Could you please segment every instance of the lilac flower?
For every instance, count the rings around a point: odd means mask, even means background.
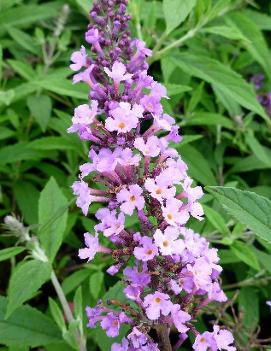
[[[166,114],[162,114],[164,115],[158,115],[160,116],[155,115],[154,118],[154,124],[158,130],[162,129],[168,131],[172,131],[172,128],[175,123],[175,119],[170,116]]]
[[[220,283],[215,282],[214,283],[213,282],[208,290],[208,297],[210,301],[226,302],[227,301],[227,297],[221,288],[219,284]]]
[[[113,172],[115,169],[118,162],[118,160],[116,156],[119,156],[119,151],[118,149],[113,151],[113,152],[109,149],[105,148],[101,148],[98,154],[93,150],[89,153],[90,158],[92,159],[92,170],[101,173]]]
[[[173,198],[166,201],[166,205],[162,207],[162,211],[165,221],[170,225],[175,226],[179,224],[181,225],[185,224],[188,220],[189,218],[189,214],[187,210],[186,209],[182,210],[181,211],[182,202],[174,198]]]
[[[111,116],[113,117],[108,117],[106,120],[105,125],[106,129],[112,132],[112,131],[116,131],[119,133],[126,133],[137,127],[139,118],[141,118],[143,110],[141,106],[139,105],[134,105],[132,108],[130,104],[125,102],[121,102],[118,107],[111,111]]]
[[[153,243],[152,239],[146,236],[144,236],[141,240],[140,244],[142,245],[141,247],[137,247],[134,249],[134,253],[135,257],[139,260],[141,260],[144,262],[151,260],[156,256],[158,255],[158,250],[156,246]]]
[[[103,318],[101,322],[101,326],[106,332],[107,336],[111,337],[115,337],[119,335],[119,330],[122,323],[129,323],[130,321],[128,317],[122,312],[117,317],[115,314],[110,312],[105,316]]]
[[[253,75],[250,79],[250,80],[254,85],[256,90],[259,90],[262,86],[263,81],[264,79],[264,75],[260,74],[257,74]]]
[[[140,348],[145,345],[148,341],[146,335],[141,332],[135,327],[134,327],[132,331],[127,337],[135,348]]]
[[[160,102],[160,98],[156,96],[149,95],[145,95],[140,101],[145,110],[157,116],[160,116],[162,113],[162,106]]]
[[[235,351],[236,349],[232,344],[234,343],[234,339],[232,333],[227,330],[220,329],[220,327],[216,325],[214,327],[214,331],[213,333],[215,341],[216,341],[218,350]]]
[[[181,310],[181,309],[180,305],[176,304],[172,306],[171,311],[171,316],[173,320],[174,324],[179,332],[181,333],[185,333],[190,329],[184,324],[191,319],[191,316],[186,312]]]
[[[171,255],[176,254],[181,255],[184,249],[184,243],[182,239],[178,239],[179,235],[179,230],[175,227],[170,227],[170,226],[165,229],[164,233],[159,229],[157,229],[154,235],[154,237],[155,245],[160,248],[159,249],[162,255],[166,256],[167,255]]]
[[[194,283],[197,289],[203,289],[207,291],[211,283],[211,279],[212,269],[204,257],[197,259],[194,265],[187,265],[187,270],[192,274]]]
[[[144,300],[144,304],[143,304],[146,310],[147,317],[151,320],[155,320],[159,318],[161,314],[165,316],[169,315],[171,311],[172,307],[172,303],[170,299],[169,295],[163,293],[157,292],[153,293],[155,294],[150,294],[146,296]]]
[[[92,28],[86,32],[85,36],[86,42],[91,43],[89,44],[94,44],[98,42],[100,37],[99,34],[98,28],[97,30],[96,28],[94,29]]]
[[[134,145],[138,150],[142,152],[144,156],[153,157],[155,157],[159,155],[160,151],[160,144],[159,139],[155,136],[150,136],[152,137],[148,138],[147,142],[144,142],[144,139],[140,137],[140,138],[135,139]]]
[[[91,64],[88,68],[83,71],[78,73],[73,76],[73,84],[78,84],[76,83],[82,82],[80,81],[87,83],[91,88],[94,84],[92,78],[92,73],[94,66],[92,65]]]
[[[121,344],[115,343],[112,344],[111,351],[128,351],[129,347],[129,343],[127,339],[125,338],[123,339]]]
[[[111,211],[107,209],[101,208],[103,209],[98,210],[96,214],[97,219],[101,219],[101,223],[95,226],[95,230],[98,231],[102,231],[104,235],[104,236],[109,237],[113,235],[118,235],[124,230],[125,218],[124,214],[122,213],[121,212],[118,216],[115,211]]]
[[[99,242],[98,237],[97,235],[93,236],[89,233],[85,233],[84,236],[86,248],[80,249],[79,248],[79,252],[78,257],[79,255],[80,259],[88,259],[88,263],[89,262],[94,258],[96,254],[99,250]]]
[[[144,206],[144,198],[142,195],[142,189],[136,184],[132,185],[131,185],[127,188],[122,189],[117,195],[117,202],[122,203],[120,207],[121,211],[126,214],[131,215],[133,214],[134,209],[142,210]]]
[[[104,310],[101,306],[97,305],[97,306],[93,308],[87,307],[86,308],[86,312],[88,319],[88,325],[87,323],[88,328],[93,328],[95,327],[97,322],[101,320],[102,320],[102,318],[101,314],[102,314]]]
[[[88,212],[89,205],[93,202],[107,202],[108,200],[109,199],[103,196],[95,196],[91,195],[94,193],[98,194],[101,192],[89,188],[86,182],[82,181],[77,181],[72,184],[73,193],[77,196],[77,200],[76,203],[78,207],[82,209],[83,214],[86,216]]]
[[[136,39],[133,41],[133,46],[134,44],[137,49],[137,55],[143,55],[147,57],[152,55],[152,50],[148,49],[145,44],[142,40]]]
[[[197,335],[197,336],[193,345],[193,350],[198,351],[217,351],[217,346],[212,333],[208,332],[205,332],[202,334]]]
[[[162,203],[164,199],[170,199],[174,197],[176,193],[176,188],[174,187],[168,187],[168,185],[164,178],[160,177],[156,177],[155,179],[151,178],[147,178],[144,185],[146,189],[150,192],[151,196],[156,199],[160,202]]]
[[[91,104],[91,108],[86,104],[81,105],[76,108],[74,112],[74,117],[72,118],[72,122],[73,124],[68,130],[69,133],[78,132],[80,134],[90,127],[90,126],[95,120],[97,113],[97,109],[98,105],[97,101],[92,101]],[[91,131],[89,128],[88,132],[91,133]]]
[[[148,273],[148,269],[146,264],[143,264],[140,272],[138,267],[132,267],[134,268],[129,267],[125,268],[125,269],[123,272],[125,279],[130,282],[133,286],[137,286],[143,288],[149,284],[151,280],[150,276]]]
[[[87,65],[87,57],[86,50],[84,46],[81,46],[81,47],[80,51],[77,51],[73,53],[71,57],[71,61],[74,62],[70,65],[70,69],[74,70],[72,71],[77,71],[81,69],[82,67],[86,67]]]
[[[126,148],[122,150],[120,155],[118,159],[119,164],[123,166],[138,166],[141,159],[142,158],[138,155],[133,155],[132,149]]]
[[[104,69],[104,70],[109,77],[113,79],[114,83],[118,84],[123,81],[130,80],[132,76],[132,74],[126,73],[126,68],[124,64],[120,62],[115,62],[112,67],[112,68],[111,72],[106,66]]]
[[[149,273],[148,275],[147,265],[144,263],[142,266],[142,271],[138,271],[138,267],[130,268],[132,267],[127,267],[123,272],[125,280],[130,283],[124,290],[125,295],[130,299],[135,301],[139,301],[140,300],[140,296],[145,287],[150,283],[151,279]]]

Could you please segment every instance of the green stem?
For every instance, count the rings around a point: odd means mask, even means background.
[[[187,40],[191,38],[198,32],[199,29],[200,28],[196,27],[187,32],[186,34],[177,40],[173,42],[161,50],[156,52],[149,60],[149,64],[150,64],[160,59],[163,54],[174,48],[181,46]]]
[[[67,320],[69,323],[73,322],[74,318],[71,310],[67,301],[64,293],[60,284],[54,271],[52,271],[51,276],[51,280],[56,292],[58,297],[61,304]]]
[[[68,323],[72,323],[74,321],[74,317],[69,305],[69,304],[64,293],[60,284],[54,271],[52,271],[51,276],[51,281],[54,287],[62,307]],[[79,330],[76,333],[76,338],[78,342],[80,351],[87,351],[86,345],[86,341],[84,335],[81,334]]]
[[[268,283],[271,279],[271,277],[260,277],[266,272],[264,271],[260,271],[255,277],[243,280],[243,281],[236,283],[230,284],[223,286],[223,290],[228,290],[233,289],[250,286],[254,286],[255,284],[260,285],[264,285]]]

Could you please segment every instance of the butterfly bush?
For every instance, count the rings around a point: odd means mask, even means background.
[[[219,276],[222,271],[216,249],[211,248],[205,239],[186,226],[191,217],[201,221],[204,213],[199,200],[204,194],[200,186],[193,186],[193,180],[189,177],[187,165],[172,145],[181,141],[175,119],[163,112],[162,99],[168,99],[166,88],[148,75],[147,59],[152,53],[140,39],[131,39],[128,27],[130,16],[126,14],[127,0],[102,0],[94,2],[90,15],[90,24],[84,38],[89,48],[83,47],[72,54],[70,68],[77,73],[73,77],[73,83],[84,82],[90,87],[89,102],[75,108],[69,133],[77,133],[81,140],[90,141],[89,161],[80,166],[79,180],[71,186],[77,198],[77,205],[87,217],[91,203],[102,203],[96,214],[98,224],[94,227],[95,235],[84,233],[85,247],[79,250],[79,258],[90,261],[99,253],[111,255],[114,263],[106,272],[112,276],[122,271],[123,291],[130,304],[115,300],[101,301],[93,308],[87,306],[88,327],[93,328],[99,324],[109,337],[117,337],[123,324],[131,329],[120,344],[113,343],[111,351],[146,351],[171,350],[170,334],[178,333],[179,339],[175,347],[179,347],[187,339],[189,330],[196,337],[192,348],[197,351],[210,350],[234,350],[232,333],[215,325],[212,332],[199,333],[193,324],[202,308],[212,301],[223,302],[227,299],[220,286]],[[136,220],[136,225],[127,227],[127,222],[132,215]],[[100,244],[101,235],[110,242],[107,248]]]

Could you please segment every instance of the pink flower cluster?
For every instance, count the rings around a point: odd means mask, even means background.
[[[129,18],[125,13],[127,0],[96,1],[90,14],[92,22],[86,34],[86,42],[91,44],[90,57],[84,46],[71,56],[71,69],[79,72],[74,77],[74,84],[82,80],[90,86],[90,103],[78,106],[75,110],[69,132],[78,134],[81,139],[91,141],[89,161],[81,166],[79,180],[73,184],[72,189],[77,198],[77,205],[87,217],[90,204],[94,202],[107,204],[96,212],[96,217],[99,222],[95,227],[95,235],[85,234],[85,248],[79,250],[79,258],[91,261],[99,251],[111,254],[115,262],[107,271],[111,276],[123,269],[124,293],[128,301],[133,301],[132,305],[114,302],[100,303],[94,308],[87,308],[90,329],[99,323],[109,337],[118,336],[121,324],[129,324],[132,330],[120,344],[112,344],[112,351],[131,351],[135,350],[158,351],[160,346],[150,335],[149,331],[165,324],[170,339],[171,330],[177,330],[180,340],[186,340],[188,331],[195,334],[194,350],[235,350],[230,332],[214,327],[214,332],[198,333],[192,323],[202,308],[212,301],[224,302],[227,298],[220,287],[218,279],[222,269],[218,264],[217,250],[209,247],[207,240],[185,227],[191,217],[202,221],[203,210],[199,200],[203,194],[201,187],[195,186],[187,173],[187,166],[171,143],[181,141],[174,119],[163,112],[162,99],[167,99],[166,89],[147,74],[147,58],[152,53],[141,40],[131,40],[127,25]],[[113,250],[102,248],[98,242],[101,234],[113,244]],[[133,215],[139,222],[133,227],[127,228],[125,220]],[[115,303],[120,308],[119,312],[112,307]]]

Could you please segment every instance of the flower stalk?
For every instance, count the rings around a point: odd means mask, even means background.
[[[98,202],[104,206],[95,213],[98,223],[94,228],[95,234],[84,233],[85,247],[79,250],[79,257],[89,262],[101,253],[99,239],[103,235],[113,249],[106,253],[112,256],[114,264],[106,270],[109,275],[123,274],[124,293],[127,299],[125,303],[117,300],[101,301],[95,306],[86,308],[89,328],[95,328],[98,323],[110,338],[118,336],[122,325],[129,325],[130,331],[120,344],[113,342],[111,351],[172,351],[173,334],[177,334],[182,343],[190,332],[195,335],[194,350],[198,351],[209,348],[213,350],[235,350],[231,333],[215,325],[213,332],[198,333],[193,323],[202,307],[213,301],[221,303],[228,299],[220,287],[219,276],[222,271],[216,249],[210,247],[206,239],[187,227],[189,219],[203,220],[203,209],[199,201],[203,194],[201,187],[196,186],[188,174],[188,167],[173,146],[182,141],[175,119],[163,112],[162,99],[168,99],[166,88],[147,74],[148,64],[152,53],[141,39],[132,39],[128,27],[130,16],[126,14],[127,0],[95,0],[90,15],[90,23],[84,37],[89,47],[83,46],[72,54],[70,67],[75,73],[73,83],[84,82],[90,87],[89,102],[75,108],[69,133],[77,133],[81,139],[90,142],[89,159],[80,168],[79,178],[72,186],[77,205],[87,217],[91,203]],[[133,215],[138,219],[134,225],[127,227],[127,219]],[[195,35],[193,29],[187,36]]]

